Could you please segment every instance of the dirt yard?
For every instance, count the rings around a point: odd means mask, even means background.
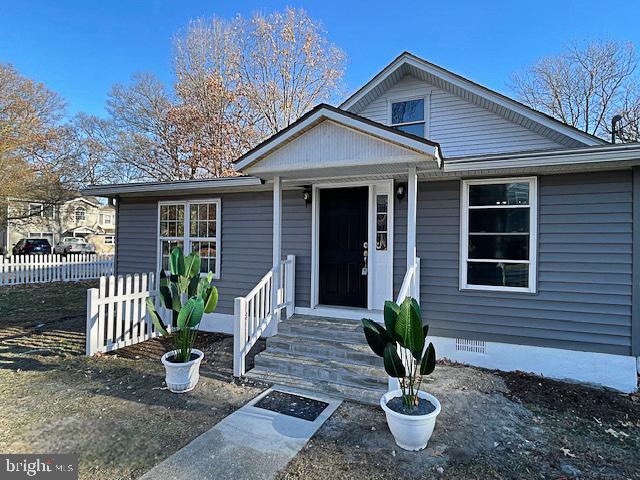
[[[280,474],[279,479],[389,479],[412,478],[479,479],[636,479],[640,477],[640,395],[627,395],[542,379],[528,375],[498,373],[467,367],[440,364],[425,389],[440,398],[442,410],[428,448],[421,452],[406,452],[395,446],[381,409],[346,403],[323,426],[302,452]]]
[[[46,452],[79,453],[81,479],[134,479],[262,391],[265,385],[234,382],[231,373],[231,337],[202,333],[198,344],[205,352],[201,382],[192,393],[173,396],[163,387],[164,371],[158,359],[166,347],[158,340],[123,349],[114,354],[88,359],[82,355],[84,349],[85,293],[88,284],[56,284],[0,290],[0,453]],[[466,367],[439,365],[426,388],[440,399],[443,409],[428,449],[419,453],[405,452],[395,446],[381,409],[345,402],[279,476],[280,479],[400,479],[407,478],[486,479],[565,479],[572,478],[605,479],[640,479],[640,397],[547,380],[523,374],[503,374]]]
[[[92,285],[59,283],[43,286],[6,288],[0,291],[0,453],[76,453],[80,455],[80,479],[122,479],[135,478],[209,428],[262,391],[266,387],[233,381],[231,373],[231,337],[202,333],[199,343],[206,355],[199,386],[190,394],[174,395],[163,388],[164,370],[158,359],[164,348],[159,340],[117,351],[118,355],[106,355],[90,359],[83,356],[86,289]]]

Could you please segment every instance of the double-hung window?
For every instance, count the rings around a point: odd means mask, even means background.
[[[159,207],[159,269],[168,270],[170,253],[176,247],[182,248],[185,255],[191,252],[197,252],[201,258],[201,273],[213,272],[215,278],[220,278],[220,224],[221,204],[219,199],[201,200],[166,202],[160,202]]]
[[[390,107],[391,120],[390,124],[392,127],[407,133],[413,134],[421,137],[425,137],[425,102],[424,98],[392,102]]]
[[[511,179],[464,180],[462,187],[460,289],[470,289],[523,292],[536,292],[537,178],[509,178]]]

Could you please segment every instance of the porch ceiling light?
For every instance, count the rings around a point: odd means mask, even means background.
[[[406,183],[398,183],[396,186],[396,196],[398,200],[399,201],[400,201],[404,198],[406,190]]]

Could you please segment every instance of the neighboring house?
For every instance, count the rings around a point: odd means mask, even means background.
[[[115,249],[115,206],[102,204],[97,198],[89,196],[80,196],[62,204],[54,206],[47,206],[35,201],[20,199],[10,199],[8,203],[8,217],[16,219],[6,221],[4,226],[0,230],[0,247],[9,254],[14,246],[21,238],[46,238],[51,243],[52,247],[64,237],[82,237],[95,245],[97,253],[113,253]]]
[[[348,391],[350,373],[368,379],[357,353],[331,359],[331,354],[354,339],[348,336],[362,316],[382,320],[383,301],[396,298],[407,272],[419,268],[419,301],[440,357],[490,368],[530,371],[548,376],[594,382],[629,392],[636,388],[640,337],[640,144],[612,145],[405,52],[338,107],[320,105],[240,158],[235,165],[244,176],[206,180],[102,186],[87,189],[88,194],[116,198],[118,211],[116,268],[118,274],[155,271],[167,264],[168,252],[176,245],[205,255],[203,270],[213,270],[220,295],[217,313],[209,317],[220,325],[233,320],[234,298],[247,295],[268,270],[287,255],[295,255],[295,315],[281,326],[280,344],[267,342],[267,351],[257,356],[255,372],[274,381],[310,383]],[[323,323],[322,319],[352,319],[352,323]],[[322,333],[329,324],[337,327]]]

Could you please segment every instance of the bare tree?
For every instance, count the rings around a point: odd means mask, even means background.
[[[604,136],[609,133],[610,121],[615,114],[625,114],[625,109],[636,103],[636,92],[638,59],[632,43],[622,44],[610,41],[590,43],[583,47],[574,43],[569,45],[563,53],[556,56],[543,58],[524,71],[513,76],[512,87],[520,99],[525,103],[587,133]]]
[[[115,85],[111,91],[107,106],[113,125],[118,130],[118,135],[105,137],[109,143],[105,150],[117,153],[119,162],[130,165],[137,170],[139,178],[148,178],[158,180],[189,178],[188,169],[180,159],[178,137],[169,117],[174,105],[174,101],[160,80],[150,74],[140,74],[133,77],[131,85]]]
[[[316,104],[332,100],[339,94],[346,61],[344,52],[328,41],[321,25],[310,18],[304,10],[288,8],[283,11],[266,15],[256,12],[249,22],[245,22],[245,31],[243,47],[244,60],[242,64],[243,79],[247,90],[247,97],[252,107],[260,116],[259,126],[263,136],[271,135],[288,126]]]
[[[239,20],[225,21],[215,18],[210,20],[198,19],[190,22],[185,32],[175,38],[174,62],[176,77],[176,94],[178,101],[170,116],[179,129],[183,155],[191,157],[193,164],[203,168],[209,175],[220,176],[234,174],[232,162],[258,140],[255,128],[257,117],[252,110],[241,74],[243,59],[241,48],[242,25]]]
[[[287,10],[269,15],[256,14],[249,20],[239,17],[229,20],[215,18],[193,20],[174,40],[175,89],[171,92],[156,78],[150,75],[137,75],[131,84],[114,86],[107,104],[113,127],[117,135],[100,135],[108,145],[96,150],[104,157],[116,156],[110,161],[129,166],[140,177],[160,180],[235,175],[233,161],[262,140],[290,124],[318,103],[330,100],[338,94],[345,63],[344,53],[328,42],[319,24],[311,20],[303,10]]]
[[[2,217],[7,217],[7,204],[10,198],[32,199],[37,200],[45,208],[55,205],[72,197],[77,186],[74,152],[70,148],[71,128],[63,123],[65,108],[63,100],[54,92],[20,74],[12,65],[0,64],[0,179],[0,197]],[[18,211],[17,217],[29,216],[40,212],[26,212]]]

